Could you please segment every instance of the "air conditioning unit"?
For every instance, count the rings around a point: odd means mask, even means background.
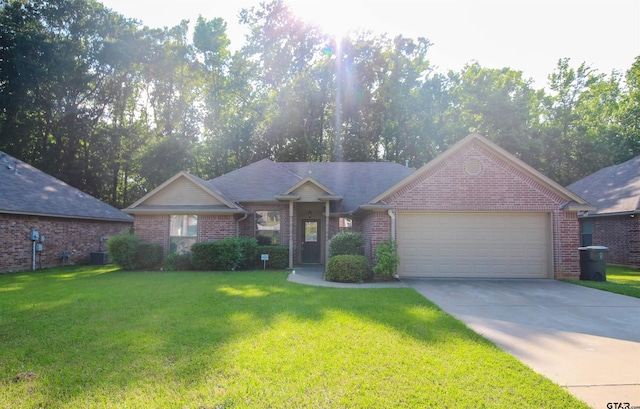
[[[92,252],[90,255],[90,264],[93,265],[103,265],[108,264],[107,256],[107,252]]]

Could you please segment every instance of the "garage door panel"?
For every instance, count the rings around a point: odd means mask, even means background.
[[[399,274],[403,276],[420,277],[473,277],[548,278],[550,250],[549,218],[546,213],[399,213],[398,218],[398,244],[400,259]]]

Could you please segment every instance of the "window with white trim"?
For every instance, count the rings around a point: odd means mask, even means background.
[[[189,253],[191,247],[197,240],[197,215],[170,215],[170,253],[182,254]]]

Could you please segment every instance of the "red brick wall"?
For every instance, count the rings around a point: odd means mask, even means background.
[[[579,276],[579,227],[576,213],[565,213],[558,208],[568,200],[555,193],[546,186],[476,142],[471,142],[389,197],[384,200],[393,205],[396,212],[406,210],[435,211],[477,211],[544,212],[552,214],[553,238],[553,269],[555,278]],[[469,159],[476,159],[481,165],[481,172],[474,176],[465,172],[465,165]],[[382,217],[390,218],[384,212]]]
[[[198,241],[203,242],[209,242],[231,237],[236,237],[236,220],[234,215],[203,215],[198,217]]]
[[[147,243],[156,243],[161,245],[167,255],[170,243],[170,224],[169,215],[149,215],[141,216],[139,215],[135,217],[134,226],[134,231],[136,235],[138,235],[141,241]]]
[[[386,210],[377,212],[372,212],[363,218],[361,223],[365,244],[365,255],[373,265],[375,262],[375,251],[378,244],[391,238],[391,220]]]
[[[113,222],[47,217],[0,214],[0,242],[2,246],[0,253],[0,272],[8,272],[28,270],[32,269],[32,241],[28,238],[31,230],[38,230],[41,235],[45,236],[45,241],[42,245],[44,251],[36,253],[36,268],[44,268],[55,267],[63,265],[61,254],[66,252],[69,256],[64,265],[88,264],[90,260],[90,252],[106,251],[106,241],[109,237],[129,231],[133,223],[121,222]]]
[[[134,231],[140,238],[141,242],[157,243],[163,246],[165,254],[168,254],[170,246],[170,215],[139,215],[135,217]],[[236,219],[234,215],[200,215],[198,218],[198,242],[214,241],[224,238],[236,236]]]
[[[622,216],[612,216],[587,219],[593,221],[593,245],[601,245],[609,248],[608,259],[609,263],[636,266],[640,266],[640,217],[636,216],[632,218],[629,214]]]

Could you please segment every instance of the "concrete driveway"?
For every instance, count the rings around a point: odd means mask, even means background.
[[[615,294],[552,280],[515,280],[403,279],[402,281],[481,334],[529,366],[535,371],[546,376],[595,408],[607,408],[609,402],[627,402],[632,406],[640,406],[640,299]]]

